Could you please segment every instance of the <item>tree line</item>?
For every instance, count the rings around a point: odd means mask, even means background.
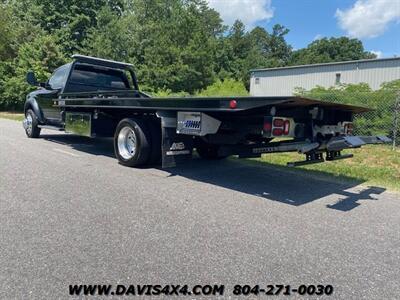
[[[286,39],[289,29],[278,23],[267,29],[258,26],[248,31],[239,19],[230,27],[224,25],[219,13],[208,6],[205,0],[25,0],[0,0],[0,109],[20,109],[26,94],[30,88],[25,82],[25,75],[28,70],[33,70],[40,81],[45,81],[58,66],[69,61],[72,54],[77,53],[134,63],[140,86],[144,90],[155,93],[182,93],[194,94],[205,90],[210,93],[224,81],[234,89],[238,86],[249,86],[249,70],[253,68],[282,66],[374,58],[375,54],[365,51],[361,41],[345,37],[320,39],[312,42],[306,48],[295,50],[287,43]]]

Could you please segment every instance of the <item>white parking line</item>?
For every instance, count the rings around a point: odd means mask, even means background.
[[[58,152],[70,155],[75,157],[79,157],[79,155],[60,149],[56,148],[53,148],[53,150]]]

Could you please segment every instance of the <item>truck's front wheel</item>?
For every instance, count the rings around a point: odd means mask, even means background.
[[[145,122],[139,119],[123,119],[117,126],[114,137],[114,151],[116,156],[121,164],[127,166],[134,167],[146,164],[148,160],[151,147],[150,143],[151,141],[151,134]]]
[[[30,109],[29,109],[26,111],[25,118],[23,121],[23,126],[25,130],[26,135],[30,138],[38,138],[40,134],[41,129],[38,126],[38,120],[34,112]]]

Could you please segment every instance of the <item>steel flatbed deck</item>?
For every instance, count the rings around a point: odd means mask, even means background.
[[[78,107],[91,108],[95,107],[108,108],[120,108],[148,110],[173,110],[192,111],[190,110],[203,111],[236,112],[258,108],[276,106],[281,108],[288,107],[320,106],[349,112],[358,113],[369,111],[370,109],[362,107],[335,103],[327,102],[308,98],[291,96],[269,97],[258,96],[220,97],[150,97],[149,95],[135,91],[100,91],[96,92],[70,93],[60,94],[57,105],[61,107]],[[235,107],[232,107],[232,101],[235,101]]]

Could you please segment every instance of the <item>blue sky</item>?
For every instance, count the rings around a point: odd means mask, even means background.
[[[208,0],[211,7],[219,11],[225,23],[229,25],[236,19],[241,19],[249,29],[258,25],[270,30],[273,24],[280,23],[291,30],[286,39],[295,49],[305,47],[315,39],[319,37],[332,37],[346,36],[359,38],[363,43],[367,51],[374,51],[382,57],[400,56],[400,0]]]

